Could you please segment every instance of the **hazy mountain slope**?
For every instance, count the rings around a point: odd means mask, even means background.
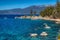
[[[15,14],[19,15],[18,14],[22,15],[26,14],[30,14],[30,10],[36,11],[38,13],[42,10],[43,10],[47,7],[43,6],[32,6],[22,9],[19,8],[7,10],[0,10],[0,15],[7,14],[7,15],[11,14],[15,15]]]

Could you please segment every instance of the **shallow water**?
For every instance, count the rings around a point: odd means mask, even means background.
[[[0,19],[0,40],[57,40],[56,37],[57,39],[58,32],[60,28],[60,25],[55,23],[56,22],[44,20],[38,20],[24,19],[14,19],[10,18],[8,19]],[[31,38],[30,33],[37,33],[39,35],[36,37],[32,37]],[[44,37],[40,35],[42,32],[46,32],[48,35]],[[44,23],[45,23],[52,28],[49,29],[46,29]]]

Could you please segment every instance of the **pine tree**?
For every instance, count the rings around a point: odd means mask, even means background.
[[[30,13],[31,18],[33,15],[33,10],[31,8]]]

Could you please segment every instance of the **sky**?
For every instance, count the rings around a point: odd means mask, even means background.
[[[56,0],[0,0],[0,10],[12,9],[17,8],[24,8],[35,5],[39,6],[42,5],[55,5],[56,4]]]

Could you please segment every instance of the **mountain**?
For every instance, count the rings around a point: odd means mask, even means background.
[[[37,13],[38,15],[38,13],[46,8],[46,6],[31,6],[23,9],[19,8],[7,10],[0,10],[0,15],[5,15],[3,14],[7,15],[11,15],[9,14],[14,15],[23,15],[28,14],[29,15],[31,10],[38,12]]]

